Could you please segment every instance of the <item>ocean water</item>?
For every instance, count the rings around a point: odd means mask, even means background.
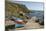
[[[31,11],[31,13],[25,15],[31,17],[35,16],[41,20],[41,21],[44,20],[44,11]]]

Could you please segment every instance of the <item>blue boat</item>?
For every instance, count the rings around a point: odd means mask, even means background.
[[[15,28],[19,28],[24,27],[24,24],[17,24],[16,23]]]
[[[24,24],[17,24],[19,23],[15,24],[15,28],[19,28],[24,27]],[[16,20],[14,21],[20,22],[18,21],[23,21],[23,19],[14,17],[11,17]]]
[[[16,26],[14,27],[19,28],[24,27],[24,24],[16,24]],[[17,18],[16,21],[18,21],[23,20],[21,18]]]

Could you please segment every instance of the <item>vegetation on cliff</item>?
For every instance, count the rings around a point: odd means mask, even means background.
[[[5,10],[5,14],[7,18],[9,17],[10,19],[11,16],[15,16],[21,18],[25,18],[27,17],[23,16],[23,14],[28,13],[31,11],[29,10],[28,9],[25,5],[16,3],[9,2],[5,2],[5,7],[6,5]]]

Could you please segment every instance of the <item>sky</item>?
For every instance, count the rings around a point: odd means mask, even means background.
[[[44,2],[36,2],[24,1],[14,1],[16,0],[12,1],[12,2],[22,4],[26,5],[27,8],[31,10],[42,10],[43,12],[43,6],[44,8],[43,3]]]

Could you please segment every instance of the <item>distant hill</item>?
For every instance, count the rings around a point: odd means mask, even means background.
[[[37,12],[41,12],[44,13],[44,10],[31,10],[31,13]]]
[[[25,18],[25,16],[21,16],[20,13],[23,13],[21,14],[25,13],[29,13],[31,11],[29,10],[28,9],[25,5],[16,3],[8,2],[6,0],[5,5],[5,16],[8,17],[14,16],[22,18]]]

